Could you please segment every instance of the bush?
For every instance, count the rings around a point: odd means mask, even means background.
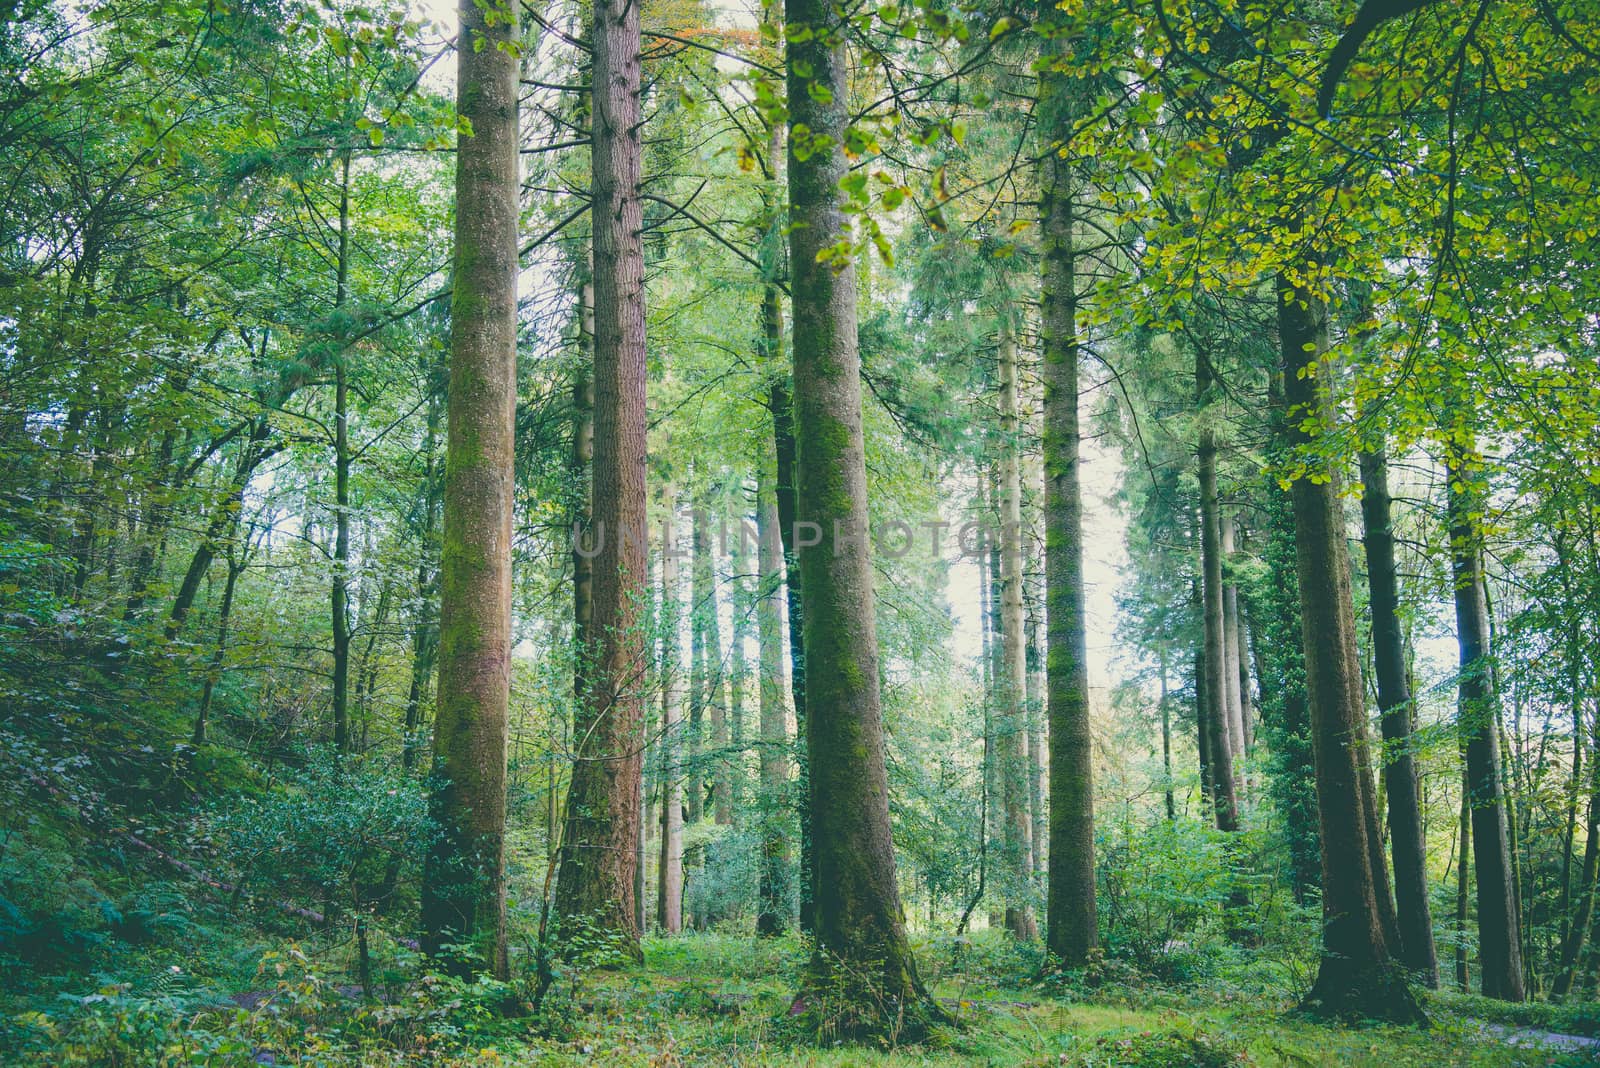
[[[1232,1068],[1249,1063],[1247,1055],[1219,1038],[1200,1031],[1171,1031],[1167,1032],[1146,1032],[1123,1036],[1105,1036],[1095,1041],[1089,1048],[1055,1062],[1073,1068]]]
[[[1104,943],[1108,956],[1128,958],[1153,975],[1176,982],[1196,981],[1212,973],[1218,960],[1230,952],[1224,921],[1225,909],[1237,878],[1230,859],[1230,837],[1194,820],[1159,820],[1144,824],[1128,823],[1099,836],[1097,847],[1098,902]]]

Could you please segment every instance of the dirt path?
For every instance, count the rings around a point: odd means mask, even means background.
[[[1600,1063],[1600,1038],[1565,1034],[1532,1028],[1521,1028],[1489,1023],[1478,1022],[1482,1031],[1514,1047],[1562,1051],[1588,1050],[1594,1055],[1596,1063]]]

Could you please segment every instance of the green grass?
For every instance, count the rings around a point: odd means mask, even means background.
[[[648,940],[642,967],[560,976],[542,1019],[502,1018],[490,1008],[505,992],[433,980],[417,984],[395,1005],[361,1007],[329,997],[323,984],[291,973],[275,1010],[189,1012],[158,1021],[128,999],[113,999],[79,1016],[24,1021],[37,1032],[23,1063],[164,1068],[180,1064],[247,1065],[259,1049],[273,1049],[277,1064],[346,1068],[489,1068],[506,1065],[660,1068],[769,1066],[773,1068],[1096,1068],[1227,1068],[1231,1066],[1542,1066],[1600,1064],[1590,1052],[1516,1049],[1482,1030],[1480,1000],[1435,998],[1432,1029],[1329,1025],[1290,1013],[1293,997],[1239,975],[1201,988],[1154,988],[1127,978],[1117,987],[1040,989],[1027,984],[1026,953],[999,940],[973,943],[956,959],[948,946],[924,946],[923,956],[933,991],[956,1024],[915,1049],[821,1044],[798,1031],[788,1011],[804,951],[799,942],[710,934]],[[111,1037],[136,1025],[142,1037],[119,1048]],[[197,1061],[198,1049],[218,1051]]]

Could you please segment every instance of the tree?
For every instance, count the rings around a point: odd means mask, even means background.
[[[1317,978],[1304,1004],[1320,1014],[1361,1016],[1407,1022],[1424,1019],[1393,957],[1378,898],[1389,894],[1381,844],[1371,840],[1377,826],[1338,472],[1325,463],[1292,483],[1296,560],[1317,791],[1322,859],[1323,922],[1322,949]],[[1282,423],[1288,446],[1304,445],[1328,402],[1319,356],[1327,350],[1326,314],[1320,297],[1310,288],[1317,264],[1309,262],[1296,277],[1285,273],[1278,282],[1278,315],[1287,419]]]
[[[778,596],[783,584],[781,539],[777,528],[777,513],[771,478],[763,464],[757,492],[758,580],[756,607],[759,651],[759,727],[761,862],[756,930],[759,935],[781,935],[788,926],[790,850],[783,801],[788,782],[787,740],[783,694],[783,635]]]
[[[1449,535],[1459,651],[1458,720],[1471,818],[1471,835],[1476,881],[1482,992],[1487,996],[1520,1003],[1526,998],[1521,947],[1521,927],[1501,770],[1501,747],[1478,516],[1484,499],[1477,472],[1472,469],[1474,447],[1470,440],[1452,446],[1447,466]]]
[[[1039,138],[1044,149],[1039,167],[1041,236],[1040,339],[1044,386],[1043,442],[1047,627],[1046,696],[1049,731],[1049,851],[1045,947],[1063,966],[1082,965],[1098,941],[1095,888],[1092,738],[1090,728],[1083,567],[1082,503],[1079,431],[1079,360],[1076,179],[1073,141],[1084,87],[1070,73],[1076,56],[1059,30],[1069,25],[1055,5],[1047,0],[1040,5],[1038,26],[1045,40],[1038,85]]]
[[[594,411],[593,508],[597,532],[606,535],[593,563],[591,625],[583,661],[593,673],[575,725],[576,751],[554,908],[562,924],[592,924],[613,939],[620,953],[639,957],[634,878],[639,834],[644,691],[648,644],[642,620],[646,591],[646,389],[643,223],[639,184],[642,159],[640,12],[637,3],[601,0],[593,8],[592,171],[591,223],[594,267]]]
[[[458,50],[457,107],[471,133],[462,137],[457,149],[455,262],[451,307],[452,331],[440,589],[439,672],[432,764],[438,780],[431,805],[440,832],[426,860],[422,909],[424,948],[435,955],[454,942],[474,945],[495,977],[509,977],[504,876],[505,780],[511,646],[511,534],[513,501],[519,203],[516,17],[506,9],[463,2]]]
[[[1428,897],[1426,854],[1417,774],[1411,749],[1413,705],[1406,672],[1404,642],[1401,627],[1386,454],[1381,447],[1360,453],[1364,546],[1369,586],[1373,654],[1385,751],[1383,767],[1388,805],[1400,937],[1399,956],[1409,970],[1420,974],[1429,987],[1438,987],[1438,969]]]
[[[795,491],[798,526],[821,537],[799,551],[806,667],[805,696],[816,947],[806,998],[838,997],[834,1026],[845,1033],[882,1033],[899,1024],[902,1036],[917,1036],[939,1013],[922,988],[906,932],[895,874],[883,747],[876,621],[869,545],[855,278],[840,202],[847,161],[842,148],[849,124],[845,26],[836,10],[818,0],[786,0],[788,173],[791,202],[790,269],[793,325],[793,414],[798,450]]]
[[[1027,749],[1027,659],[1023,588],[1023,546],[1020,424],[1015,344],[1008,312],[1002,312],[999,340],[999,359],[1001,434],[1000,490],[1000,532],[1002,645],[1000,658],[1003,668],[997,689],[1002,707],[999,726],[1000,762],[1005,821],[1005,850],[1008,873],[1007,929],[1018,938],[1029,942],[1038,936],[1037,927],[1028,898],[1031,878],[1030,770]]]

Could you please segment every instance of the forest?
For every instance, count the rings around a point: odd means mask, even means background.
[[[1600,9],[1595,0],[308,0],[4,0],[0,58],[0,1063],[24,1066],[900,1066],[1574,1065],[1600,1063]]]

